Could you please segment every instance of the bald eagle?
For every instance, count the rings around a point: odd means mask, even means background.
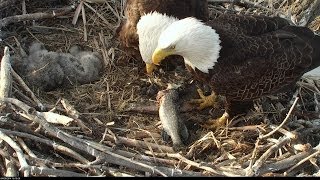
[[[202,20],[207,21],[209,17],[207,0],[127,0],[126,2],[125,13],[126,19],[123,20],[120,25],[116,30],[117,36],[120,42],[120,47],[128,53],[137,59],[141,59],[139,48],[139,43],[137,31],[137,24],[140,19],[143,15],[154,11],[165,14],[175,17],[179,19],[184,18],[191,16]],[[142,57],[143,61],[147,64],[147,72],[151,73],[154,67],[152,63],[151,56],[147,57],[143,55]],[[154,45],[155,50],[156,45]]]
[[[199,93],[204,106],[207,102],[214,103],[216,95],[222,95],[226,97],[225,114],[218,120],[216,125],[220,125],[229,118],[246,110],[245,107],[254,100],[263,96],[285,91],[293,86],[305,72],[312,70],[320,65],[320,37],[315,35],[312,31],[305,27],[290,26],[288,22],[284,19],[276,17],[238,15],[229,14],[221,15],[214,20],[204,23],[194,18],[189,17],[184,19],[178,20],[164,15],[162,19],[157,19],[159,15],[154,14],[150,14],[143,17],[149,21],[141,27],[145,36],[138,37],[149,39],[150,31],[161,34],[158,40],[157,47],[152,56],[153,63],[157,65],[166,57],[170,55],[179,55],[183,57],[188,70],[193,74],[195,78],[210,85],[214,92],[209,98]],[[147,46],[140,44],[140,48]],[[163,32],[154,32],[157,29]],[[164,23],[166,28],[162,29]],[[155,17],[158,21],[153,21]]]

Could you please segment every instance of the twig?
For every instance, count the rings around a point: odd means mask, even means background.
[[[276,132],[281,128],[283,127],[281,126],[285,126],[284,125],[288,120],[290,117],[290,116],[292,113],[299,99],[299,97],[296,97],[296,98],[287,115],[281,124],[275,129],[269,133],[263,136],[259,137],[260,139],[264,139],[272,135]]]
[[[108,108],[109,109],[107,110],[112,111],[111,100],[110,86],[108,80],[106,83],[107,87],[106,91],[107,95],[107,101],[108,103],[107,102]]]
[[[2,98],[4,99],[0,99],[0,102],[4,102],[8,103],[13,104],[16,106],[20,108],[25,112],[29,114],[33,114],[35,113],[35,109],[29,106],[21,101],[17,99],[11,98]]]
[[[118,21],[120,21],[121,20],[118,14],[115,10],[115,9],[111,7],[111,5],[107,2],[109,1],[105,1],[105,3],[106,3],[108,7],[114,15],[115,16],[116,16]]]
[[[247,126],[237,127],[232,127],[228,128],[229,130],[242,131],[256,131],[263,128],[265,126],[261,125],[251,125]]]
[[[25,0],[22,0],[22,12],[23,16],[25,14],[27,14],[26,5],[26,4]],[[24,21],[24,23],[25,23],[25,22]]]
[[[4,54],[1,61],[0,81],[0,98],[4,98],[9,97],[10,93],[11,93],[12,79],[10,70],[11,70],[10,58],[9,49],[10,48],[6,47],[4,49]]]
[[[37,157],[28,147],[25,143],[21,138],[17,138],[17,140],[23,149],[27,152],[29,156],[33,157]]]
[[[30,176],[30,170],[29,172],[26,168],[30,167],[29,166],[27,163],[26,159],[25,158],[22,150],[10,137],[5,134],[0,130],[0,139],[4,140],[7,143],[14,149],[17,154],[17,156],[19,160],[21,166],[20,169],[23,170],[24,174],[24,177],[26,177]]]
[[[80,1],[80,2],[77,7],[74,13],[73,19],[72,22],[73,25],[76,25],[77,22],[81,11],[82,10],[83,2],[84,1]]]
[[[88,41],[87,26],[87,22],[86,18],[85,9],[83,5],[81,7],[82,16],[83,24],[84,41],[87,42]]]
[[[172,147],[164,146],[151,143],[146,142],[133,139],[131,139],[123,137],[116,137],[116,141],[115,138],[113,136],[106,134],[105,137],[108,140],[113,142],[117,144],[124,144],[128,146],[139,148],[143,148],[148,149],[146,148],[150,147],[154,150],[157,150],[163,152],[170,153],[174,153]]]
[[[98,157],[103,157],[96,160],[97,161],[102,161],[120,165],[130,168],[142,171],[150,172],[151,173],[155,173],[164,176],[170,176],[170,174],[166,174],[159,169],[161,167],[152,167],[148,165],[141,163],[141,162],[130,159],[118,154],[115,152],[111,151],[111,149],[98,143],[86,140],[82,140],[83,142],[80,143],[86,143],[85,144],[87,145],[87,149],[94,149],[93,153],[97,152],[101,155],[96,154],[92,154],[93,156]],[[64,134],[69,137],[73,139],[73,141],[78,141],[80,144],[79,139],[68,134]]]
[[[274,163],[266,164],[262,165],[259,171],[259,174],[257,175],[260,175],[271,172],[277,172],[286,169],[295,165],[300,161],[310,155],[313,151],[314,150],[307,152],[302,152],[298,154],[291,156],[288,158],[278,161]]]
[[[259,143],[260,143],[260,140],[259,137],[256,141],[254,150],[253,150],[249,165],[246,169],[246,176],[252,176],[254,174],[253,170],[252,166],[253,168],[253,163],[257,155]]]
[[[110,171],[114,171],[114,170],[106,165],[96,165],[88,164],[70,163],[65,163],[67,164],[52,162],[51,161],[44,159],[34,158],[35,161],[41,162],[46,164],[50,166],[64,168],[78,168],[95,169],[99,169],[105,171],[107,171],[111,173]],[[184,170],[180,171],[180,170],[163,167],[159,167],[161,170],[162,171],[166,172],[166,174],[170,174],[173,176],[203,176],[203,174],[198,172],[186,171]],[[112,173],[113,175],[117,177],[119,176],[117,172],[117,174]],[[134,176],[136,177],[137,175],[135,174]],[[119,171],[121,170],[116,170]],[[121,176],[122,172],[120,175]]]
[[[49,134],[63,141],[80,150],[84,150],[91,155],[97,157],[102,157],[99,159],[105,159],[107,162],[131,168],[137,170],[149,172],[158,174],[164,176],[168,176],[162,172],[156,167],[152,167],[130,159],[124,157],[107,150],[107,148],[100,145],[94,146],[95,142],[86,141],[73,136],[68,134],[49,124],[41,115],[41,114],[22,102],[18,100],[10,98],[4,98],[3,101],[14,104],[22,109],[26,112],[30,112],[27,114],[29,118],[40,124]],[[98,149],[94,149],[97,147]]]
[[[78,119],[80,115],[78,114],[80,114],[69,102],[69,101],[63,98],[60,100],[60,101],[64,108],[68,114],[69,115],[73,118],[77,119],[77,117]]]
[[[98,43],[98,39],[97,41],[95,37],[94,41],[97,43],[95,43],[97,48],[101,49],[100,50],[103,58],[103,66],[104,68],[108,66],[109,64],[109,59],[107,49],[107,45],[105,41],[105,37],[102,31],[101,33],[100,31],[99,36],[99,41],[101,44],[99,47]],[[107,82],[107,86],[108,88],[108,84]],[[102,48],[99,48],[100,46]]]
[[[288,170],[285,172],[284,173],[285,176],[288,176],[290,173],[292,171],[299,166],[312,158],[319,155],[320,154],[320,150],[319,148],[315,148],[317,151],[307,157],[303,159]]]
[[[33,100],[34,101],[35,101],[37,105],[40,109],[42,111],[46,110],[45,109],[44,105],[40,102],[40,101],[31,90],[19,75],[11,68],[12,75],[15,79],[21,86],[26,92],[26,93],[30,95],[30,96]]]
[[[18,171],[13,161],[8,159],[13,159],[11,158],[7,159],[6,157],[5,161],[5,165],[7,170],[6,169],[5,176],[8,177],[18,177],[18,173],[17,173]]]
[[[59,163],[51,161],[51,160],[39,158],[37,157],[26,156],[27,160],[31,162],[32,163],[37,164],[35,163],[46,165],[44,166],[48,166],[56,168],[56,167],[61,168],[75,168],[79,169],[80,168],[84,168],[88,169],[97,175],[100,176],[101,174],[100,170],[104,170],[102,165],[98,167],[96,166],[92,166],[87,164],[73,163]]]
[[[25,169],[29,171],[32,173],[32,174],[37,176],[40,175],[52,176],[63,177],[87,177],[87,175],[73,172],[64,170],[53,169],[41,167],[31,166],[30,166]]]
[[[176,160],[164,159],[162,158],[152,157],[140,154],[132,153],[126,151],[120,150],[113,150],[113,152],[128,158],[137,160],[142,161],[146,161],[151,163],[155,163],[163,165],[170,165],[172,166],[178,163]],[[111,148],[110,149],[111,151]]]
[[[82,120],[79,119],[80,114],[66,99],[62,98],[60,101],[64,108],[68,114],[69,115],[72,117],[77,124],[83,131],[86,134],[92,134],[92,130],[85,125],[82,121]]]
[[[283,146],[291,141],[290,137],[289,137],[283,136],[285,137],[280,138],[278,142],[272,146],[258,159],[252,167],[253,172],[257,175],[258,173],[259,175],[259,171],[264,162],[275,152],[281,148]],[[251,176],[253,175],[252,173]]]
[[[14,83],[12,87],[12,96],[18,99],[19,99],[27,104],[34,106],[37,106],[37,104],[30,98],[19,90],[16,84]],[[14,80],[13,82],[15,82]]]
[[[4,167],[0,167],[2,168],[6,167],[6,170],[3,171],[3,174],[7,177],[18,177],[17,171],[18,172],[16,165],[17,164],[19,164],[19,162],[15,162],[17,161],[11,156],[10,155],[4,148],[2,149],[0,149],[0,154],[2,157],[4,161],[4,163],[3,161]],[[1,144],[3,144],[2,142]]]
[[[156,115],[160,112],[158,112],[158,108],[155,103],[152,106],[151,104],[145,105],[139,105],[135,103],[130,103],[132,104],[128,104],[126,109],[123,111],[129,112],[145,114],[152,114]]]
[[[151,114],[158,115],[159,113],[158,108],[156,103],[152,103],[145,105],[147,104],[141,104],[132,103],[128,104],[126,109],[123,111],[130,112],[145,114]],[[190,103],[183,103],[180,108],[180,112],[183,113],[189,112],[195,110],[194,106],[190,105]]]
[[[3,127],[9,127],[19,132],[23,132],[38,136],[39,137],[46,138],[43,135],[35,133],[35,132],[31,130],[29,126],[20,122],[17,122],[11,119],[10,114],[6,114],[5,116],[0,116],[0,126]]]
[[[202,143],[208,140],[211,142],[215,142],[214,143],[216,146],[218,150],[219,148],[220,150],[221,146],[220,140],[219,142],[212,131],[210,132],[209,132],[201,138],[199,139],[195,142],[189,147],[191,149],[186,153],[185,157],[188,158],[192,158],[192,157],[196,150],[197,152],[197,147],[201,146]]]
[[[67,147],[61,145],[53,141],[46,139],[40,138],[36,136],[29,134],[20,132],[12,131],[0,128],[0,131],[4,132],[4,133],[21,137],[31,139],[38,142],[45,144],[51,147],[56,151],[58,151],[77,160],[82,163],[89,163],[89,161],[85,158],[73,150]]]
[[[190,160],[184,157],[180,154],[176,153],[177,154],[167,154],[168,157],[176,158],[183,162],[187,164],[198,168],[212,173],[216,175],[229,176],[240,176],[242,175],[232,174],[234,173],[223,172],[218,170],[214,170],[213,168],[206,166],[201,165],[201,164]]]
[[[278,128],[278,131],[284,135],[290,138],[291,139],[297,139],[298,137],[298,135],[292,132],[290,132],[282,128],[279,128],[277,126],[273,125],[270,125],[270,128],[273,129],[277,129]]]
[[[74,119],[67,116],[62,115],[52,112],[39,112],[39,114],[47,120],[45,121],[55,124],[61,124],[65,126],[69,125],[70,123],[74,121]]]
[[[58,16],[62,16],[70,12],[74,9],[73,6],[69,6],[61,9],[61,12],[54,12],[54,11],[51,13],[37,13],[21,15],[17,15],[4,18],[0,20],[0,29],[1,29],[11,23],[15,23],[23,21],[35,20],[51,18],[58,17]]]
[[[109,20],[106,19],[98,12],[91,6],[87,3],[85,1],[84,3],[85,5],[96,14],[97,14],[100,19],[102,19],[107,26],[110,30],[113,30],[114,28],[112,24],[107,21]]]
[[[0,131],[2,131],[8,134],[9,134],[26,138],[31,139],[32,139],[39,142],[44,143],[50,146],[53,146],[56,151],[61,151],[64,150],[64,151],[62,153],[70,156],[70,155],[71,154],[67,154],[64,152],[69,152],[67,151],[63,149],[66,149],[67,147],[62,146],[49,140],[46,140],[29,134],[2,129],[0,127]],[[139,155],[131,153],[125,151],[117,150],[112,150],[111,148],[107,148],[105,147],[106,150],[109,150],[126,157],[132,159],[142,160],[147,161],[153,161],[158,162],[161,164],[167,164],[172,165],[176,163],[176,162],[165,159],[155,158],[151,158],[147,156]],[[88,162],[87,160],[83,158],[85,160],[81,160],[78,158],[76,157],[81,157],[80,155],[78,156],[71,156],[76,159],[83,163],[87,164]],[[73,150],[70,149],[69,151],[73,151]]]

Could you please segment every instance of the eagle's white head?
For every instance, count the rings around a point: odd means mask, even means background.
[[[137,24],[137,33],[139,37],[139,47],[140,53],[144,62],[147,64],[147,73],[151,73],[153,69],[152,64],[152,55],[156,48],[158,43],[158,40],[163,30],[164,30],[170,25],[174,22],[178,20],[177,18],[168,16],[164,14],[161,14],[157,12],[151,12],[153,13],[149,13],[142,16]]]
[[[192,67],[194,70],[195,68],[207,74],[210,68],[211,70],[219,57],[219,53],[221,49],[219,36],[214,29],[206,25],[199,20],[190,17],[188,18],[182,19],[174,22],[163,31],[159,37],[157,49],[155,51],[152,58],[154,64],[159,64],[165,57],[173,54],[183,56],[185,63]]]

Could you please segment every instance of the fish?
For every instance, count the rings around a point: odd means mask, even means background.
[[[185,146],[189,137],[189,133],[187,128],[185,124],[180,115],[179,94],[177,88],[171,85],[169,85],[167,89],[158,92],[157,97],[157,101],[159,105],[159,116],[163,127],[162,136],[163,140],[167,142],[170,136],[173,143],[173,150],[177,152],[181,150],[186,147]]]

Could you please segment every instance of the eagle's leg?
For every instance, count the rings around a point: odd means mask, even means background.
[[[203,125],[201,125],[205,128],[210,129],[214,129],[214,130],[226,125],[226,123],[230,116],[228,112],[227,114],[226,110],[223,115],[221,117],[214,120],[211,120],[207,122]]]
[[[237,115],[247,114],[248,110],[253,108],[253,101],[226,101],[225,107],[225,111],[223,115],[219,118],[212,120],[208,121],[203,127],[210,129],[218,129],[218,128],[226,126],[227,121],[229,118],[229,120],[233,118]]]
[[[199,104],[199,105],[198,109],[200,110],[204,109],[208,107],[216,107],[217,101],[217,95],[212,90],[212,92],[209,96],[205,96],[202,90],[201,89],[197,89],[197,91],[200,97],[200,99],[192,99],[190,102],[190,103]]]

